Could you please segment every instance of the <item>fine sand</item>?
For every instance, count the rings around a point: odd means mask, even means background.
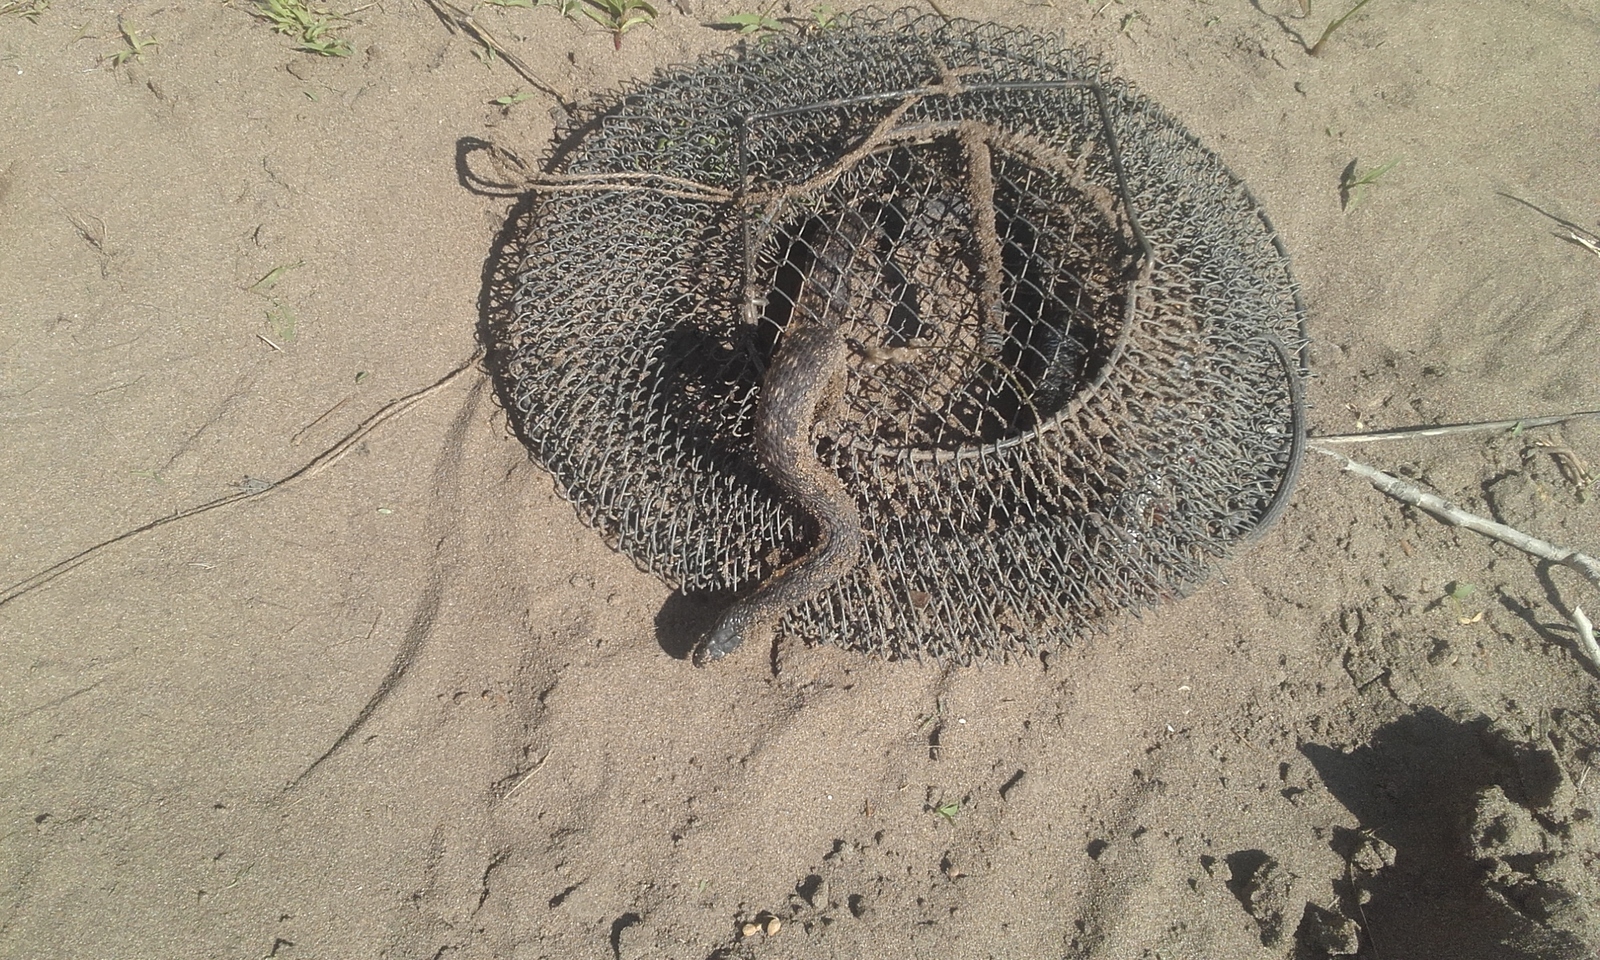
[[[367,3],[337,30],[354,48],[344,59],[298,52],[237,0],[27,3],[0,2],[0,589],[0,631],[0,956],[20,958],[1137,958],[1585,958],[1600,949],[1600,680],[1577,655],[1568,606],[1600,600],[1579,578],[1400,506],[1313,454],[1283,520],[1192,595],[1045,657],[967,667],[882,662],[830,647],[804,652],[777,678],[759,654],[696,670],[659,622],[672,594],[587,529],[516,439],[478,367],[364,436],[326,470],[116,542],[43,584],[27,578],[149,522],[292,475],[390,402],[439,380],[475,352],[484,264],[513,200],[468,191],[456,160],[471,138],[542,159],[561,106],[419,0]],[[1304,48],[1345,5],[1294,0],[1058,0],[1052,3],[942,1],[946,13],[1051,31],[1106,55],[1248,181],[1286,238],[1312,314],[1314,433],[1600,409],[1600,260],[1561,224],[1600,230],[1600,15],[1588,0],[1377,0],[1337,31],[1315,59]],[[1600,422],[1556,429],[1369,445],[1351,453],[1559,545],[1600,554],[1600,521],[1547,441],[1600,468]],[[581,100],[739,42],[704,23],[751,7],[693,0],[614,41],[552,8],[474,7],[475,20],[563,97]],[[1339,178],[1353,159],[1361,172],[1399,161],[1344,210]],[[119,25],[149,44],[135,59]]]

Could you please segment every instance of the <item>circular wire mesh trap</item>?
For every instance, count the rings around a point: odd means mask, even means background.
[[[1113,614],[1182,593],[1222,555],[1275,519],[1290,491],[1303,445],[1304,312],[1282,243],[1247,188],[1170,117],[1087,55],[1025,31],[900,14],[858,16],[838,29],[776,39],[657,78],[598,103],[566,132],[532,203],[509,321],[497,332],[502,390],[535,457],[612,544],[689,595],[738,595],[809,550],[815,525],[762,475],[750,446],[760,380],[810,268],[848,246],[850,360],[837,394],[814,426],[815,449],[859,503],[864,547],[860,565],[823,594],[786,615],[785,634],[884,654],[971,660],[1068,640]]]

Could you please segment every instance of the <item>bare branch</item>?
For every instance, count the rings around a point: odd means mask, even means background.
[[[93,558],[102,551],[173,523],[257,497],[280,491],[294,483],[312,478],[338,461],[352,448],[383,423],[413,407],[475,368],[483,353],[480,349],[453,370],[431,385],[390,403],[373,414],[343,439],[279,481],[233,493],[177,512],[123,532],[82,550],[70,557],[0,590],[0,608],[47,584]]]
[[[1600,409],[1547,416],[1427,427],[1410,427],[1396,430],[1339,435],[1315,436],[1308,439],[1316,443],[1337,444],[1412,439],[1481,432],[1494,432],[1520,429],[1525,430],[1555,425],[1577,419],[1600,417]]]
[[[1463,527],[1514,547],[1534,557],[1571,568],[1580,574],[1600,591],[1600,561],[1586,554],[1561,547],[1494,521],[1463,510],[1441,497],[1406,481],[1364,464],[1352,460],[1333,450],[1311,444],[1308,448],[1340,461],[1344,470],[1366,479],[1380,492],[1424,511],[1450,526]],[[1592,626],[1580,608],[1575,606],[1570,617],[1579,635],[1579,651],[1600,671],[1600,646],[1596,645]]]
[[[1571,618],[1578,631],[1580,649],[1598,671],[1600,669],[1600,643],[1596,642],[1593,626],[1580,606],[1574,606]]]

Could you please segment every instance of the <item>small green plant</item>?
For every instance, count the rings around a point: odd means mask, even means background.
[[[1342,172],[1339,188],[1341,208],[1348,212],[1361,202],[1369,188],[1374,187],[1399,162],[1399,158],[1394,158],[1380,166],[1363,172],[1359,171],[1357,159],[1353,159]]]
[[[264,294],[268,291],[290,271],[304,265],[304,260],[294,262],[281,265],[274,268],[250,285],[249,290]]]
[[[962,805],[960,801],[946,801],[937,805],[933,808],[933,812],[940,816],[953,825],[962,809]]]
[[[1308,48],[1308,53],[1312,56],[1319,56],[1323,46],[1332,34],[1366,5],[1371,0],[1358,0],[1346,13],[1332,21],[1324,30],[1316,42]],[[1308,0],[1302,4],[1306,14],[1310,15],[1310,4]]]
[[[785,24],[780,20],[765,13],[740,13],[726,17],[711,24],[715,28],[734,30],[743,35],[767,36],[785,30]]]
[[[290,271],[304,265],[304,260],[276,266],[246,289],[268,299],[271,305],[265,312],[265,321],[268,332],[281,343],[287,343],[295,339],[299,320],[291,307],[284,301],[271,293],[274,286]],[[282,348],[269,339],[267,343],[276,350]]]
[[[1459,624],[1467,625],[1481,621],[1484,615],[1484,610],[1479,610],[1477,614],[1470,616],[1466,615],[1464,603],[1476,594],[1476,588],[1473,584],[1457,581],[1448,585],[1447,596],[1455,611]]]
[[[740,34],[764,39],[790,29],[795,29],[804,32],[820,32],[832,29],[843,24],[847,18],[847,14],[830,5],[820,5],[809,9],[809,19],[796,17],[777,17],[772,15],[773,5],[759,12],[737,13],[706,24],[715,29],[735,31]]]
[[[0,16],[11,15],[19,16],[33,23],[37,23],[45,11],[49,8],[51,0],[8,0],[8,2],[0,2]]]
[[[579,7],[585,16],[612,33],[616,50],[620,51],[624,33],[636,26],[653,22],[658,16],[657,9],[645,0],[582,0],[581,5],[563,0],[561,7],[568,16],[576,15],[569,7]]]
[[[288,304],[275,299],[271,308],[265,311],[266,324],[269,331],[280,343],[288,343],[294,340],[297,332],[298,318]]]
[[[510,107],[525,101],[533,97],[533,93],[524,91],[520,91],[494,98],[489,102],[507,109]]]
[[[819,31],[825,31],[840,25],[847,19],[848,14],[833,6],[824,4],[812,8],[810,12],[812,19],[812,28]]]
[[[119,30],[127,45],[127,48],[112,55],[108,58],[113,67],[119,67],[131,61],[137,61],[141,59],[144,52],[148,48],[160,45],[160,40],[148,36],[119,20]]]
[[[535,0],[485,0],[485,2],[493,6],[508,8],[533,8],[536,4]]]
[[[300,0],[258,0],[254,14],[258,18],[270,23],[274,32],[292,37],[296,40],[294,49],[323,56],[336,57],[347,57],[353,52],[350,42],[334,34],[343,17]]]

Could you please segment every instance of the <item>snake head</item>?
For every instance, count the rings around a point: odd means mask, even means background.
[[[693,659],[696,666],[702,666],[722,659],[738,648],[743,642],[747,618],[734,615],[725,615],[694,650]]]

